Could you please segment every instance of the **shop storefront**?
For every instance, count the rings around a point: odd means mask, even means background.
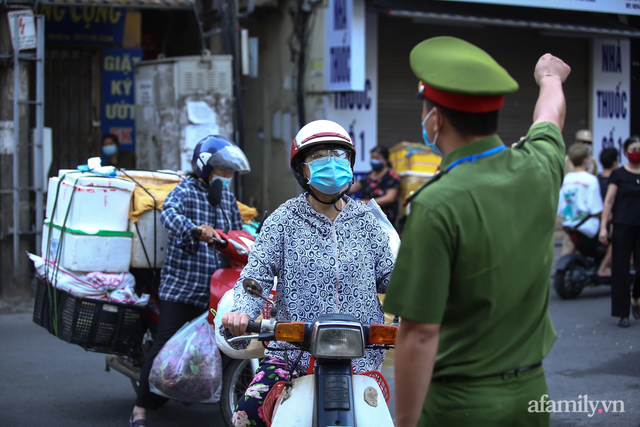
[[[52,128],[53,159],[51,172],[84,164],[89,157],[100,156],[100,145],[102,137],[107,134],[114,134],[119,140],[118,166],[129,168],[135,168],[135,96],[134,68],[136,63],[144,59],[154,59],[161,53],[169,56],[199,54],[201,45],[191,0],[176,0],[163,3],[142,1],[135,4],[136,8],[126,7],[92,6],[82,2],[76,4],[47,2],[39,6],[34,13],[45,15],[45,40],[46,46],[45,63],[45,126]]]
[[[572,67],[572,74],[564,87],[567,100],[567,117],[563,134],[567,143],[571,143],[577,130],[586,128],[594,130],[594,150],[598,153],[601,148],[623,141],[629,135],[630,99],[630,62],[629,39],[640,36],[640,31],[620,21],[617,15],[605,15],[604,12],[638,14],[638,10],[624,6],[622,10],[613,10],[612,2],[597,2],[591,12],[602,12],[598,14],[564,10],[554,10],[529,7],[534,5],[560,9],[576,9],[572,2],[481,1],[465,2],[452,1],[428,2],[373,2],[370,8],[379,11],[378,94],[378,143],[391,146],[400,141],[421,141],[420,117],[421,109],[419,101],[413,101],[417,83],[408,65],[409,51],[419,42],[433,36],[447,35],[459,37],[478,45],[494,57],[519,83],[520,91],[507,97],[500,115],[499,133],[505,143],[515,142],[525,135],[530,125],[538,88],[533,78],[533,69],[539,57],[548,52],[560,57]],[[625,96],[625,108],[613,109],[613,117],[605,117],[596,108],[599,101],[601,111],[604,93],[613,92],[614,98],[616,90]],[[616,53],[622,54],[620,69],[600,72],[608,63],[609,57],[602,59],[603,46],[613,46],[614,62]],[[603,144],[606,132],[607,142]]]

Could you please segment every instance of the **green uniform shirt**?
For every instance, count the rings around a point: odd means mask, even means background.
[[[384,304],[384,311],[419,322],[441,324],[440,339],[433,377],[437,378],[445,375],[484,376],[524,367],[540,362],[549,351],[555,339],[555,332],[548,311],[550,292],[549,276],[553,258],[553,236],[560,188],[563,178],[565,148],[561,133],[555,125],[547,122],[531,126],[527,140],[516,147],[470,162],[461,163],[423,188],[411,203],[410,214],[404,229],[400,251]],[[464,145],[446,156],[441,165],[442,171],[461,157],[479,154],[504,144],[496,135]]]

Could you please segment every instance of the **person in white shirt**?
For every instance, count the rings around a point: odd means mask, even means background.
[[[565,175],[560,192],[560,198],[558,208],[558,214],[561,218],[564,227],[574,227],[580,225],[577,230],[589,238],[597,238],[600,224],[600,215],[603,209],[603,203],[600,193],[599,183],[597,177],[586,171],[589,164],[589,148],[582,144],[574,144],[569,148],[568,155],[574,166],[574,170]]]

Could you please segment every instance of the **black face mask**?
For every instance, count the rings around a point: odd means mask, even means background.
[[[383,169],[384,167],[384,163],[380,161],[371,159],[370,163],[373,171],[379,171]]]

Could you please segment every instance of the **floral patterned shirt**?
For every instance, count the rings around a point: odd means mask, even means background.
[[[377,180],[373,179],[370,174],[360,180],[360,184],[362,185],[361,198],[366,200],[371,199],[385,195],[388,190],[393,189],[399,189],[400,185],[400,178],[394,170],[390,169],[382,177]],[[387,217],[392,224],[395,224],[398,212],[398,202],[394,200],[394,202],[381,207],[382,211],[387,215]]]
[[[320,314],[337,312],[351,315],[364,323],[384,323],[384,316],[377,293],[385,293],[394,265],[394,259],[389,246],[389,238],[364,203],[345,197],[346,205],[333,223],[326,216],[315,211],[307,200],[306,193],[287,201],[267,218],[250,254],[248,262],[234,288],[234,304],[231,311],[247,313],[253,321],[260,315],[264,302],[245,293],[241,284],[245,278],[252,278],[262,285],[265,298],[269,293],[277,276],[276,301],[277,320],[312,321]],[[385,352],[379,349],[367,349],[363,359],[353,359],[353,367],[356,373],[380,369]],[[301,375],[307,372],[310,354],[305,351],[296,371]],[[265,356],[284,360],[283,352],[265,350]],[[296,360],[300,354],[300,349],[287,352],[289,360]],[[248,346],[248,340],[230,344],[239,349]],[[286,343],[278,342],[270,345],[280,348],[296,348]],[[228,338],[234,336],[222,326],[220,331]]]

